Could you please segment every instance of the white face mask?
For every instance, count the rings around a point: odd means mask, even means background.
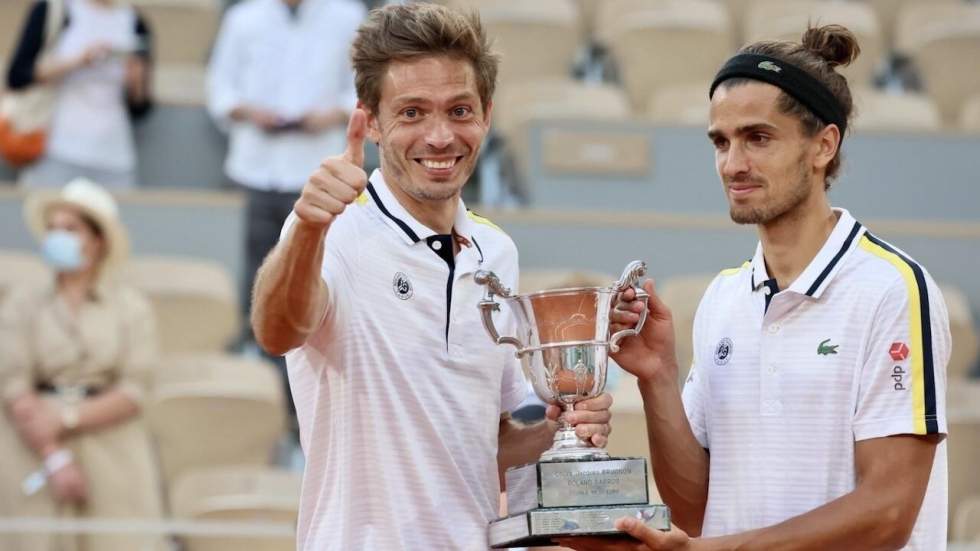
[[[76,271],[82,268],[84,263],[82,252],[81,240],[75,233],[63,230],[53,230],[48,232],[43,243],[41,252],[45,261],[57,272],[67,272]]]

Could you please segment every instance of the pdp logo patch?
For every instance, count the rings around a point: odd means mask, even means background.
[[[714,355],[714,360],[715,364],[721,366],[726,365],[729,361],[733,351],[733,343],[731,339],[727,337],[720,340],[716,347]]]
[[[392,285],[395,296],[402,300],[406,300],[412,297],[414,293],[412,286],[407,276],[401,272],[397,272],[394,276]]]

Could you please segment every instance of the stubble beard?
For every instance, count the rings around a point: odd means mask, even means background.
[[[794,183],[790,188],[787,195],[779,200],[759,207],[751,207],[739,208],[734,205],[730,206],[730,216],[733,222],[740,224],[768,224],[794,211],[808,200],[812,191],[812,179],[803,155],[797,160],[797,173],[794,178]]]

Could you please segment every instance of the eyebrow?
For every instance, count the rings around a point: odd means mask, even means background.
[[[397,106],[402,106],[408,104],[426,104],[433,103],[433,99],[430,97],[416,96],[407,96],[400,98],[395,98],[392,103]],[[449,103],[455,103],[466,100],[478,101],[478,97],[471,92],[464,92],[451,97],[446,101]]]
[[[734,134],[737,135],[742,135],[760,131],[774,131],[779,129],[776,126],[768,123],[756,123],[742,126],[736,128]],[[716,129],[710,129],[707,134],[709,139],[713,140],[724,135],[724,133]]]

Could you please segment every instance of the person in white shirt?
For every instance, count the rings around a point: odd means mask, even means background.
[[[499,473],[509,466],[535,461],[554,439],[558,407],[550,406],[549,420],[528,427],[512,423],[507,412],[523,400],[526,386],[513,352],[492,343],[482,324],[477,305],[483,293],[472,277],[479,268],[494,270],[513,289],[518,281],[518,259],[514,242],[494,224],[466,210],[459,193],[472,173],[489,126],[498,63],[476,14],[466,15],[433,3],[388,6],[372,11],[355,38],[352,55],[359,102],[349,121],[345,153],[325,160],[307,181],[278,242],[257,275],[252,323],[258,342],[271,354],[286,354],[290,385],[297,408],[301,442],[306,459],[297,533],[298,549],[322,551],[359,549],[486,550],[488,523],[498,515]],[[568,418],[580,436],[604,447],[609,431],[609,394],[579,403]],[[382,167],[369,178],[363,168],[365,139],[378,143]],[[500,312],[499,328],[513,332],[514,318]]]
[[[562,543],[579,550],[745,550],[908,549],[931,551],[945,548],[947,520],[945,369],[951,349],[947,310],[938,288],[925,269],[903,252],[870,233],[845,210],[830,207],[827,192],[840,167],[840,145],[853,108],[847,81],[834,68],[849,64],[860,51],[854,36],[846,28],[831,25],[807,29],[801,43],[763,42],[745,47],[722,67],[712,84],[709,135],[734,222],[757,225],[760,241],[752,261],[718,275],[703,296],[693,327],[694,361],[682,394],[676,388],[678,372],[670,313],[646,281],[650,312],[641,335],[624,341],[616,363],[637,376],[644,402],[654,475],[662,498],[670,506],[675,526],[668,532],[652,531],[632,519],[620,519],[617,525],[641,541],[568,540]],[[630,296],[614,316],[617,322],[631,324],[643,305]]]
[[[8,72],[7,83],[11,89],[21,89],[36,84],[55,87],[57,93],[43,156],[20,171],[17,181],[28,188],[59,187],[78,177],[90,179],[110,188],[135,187],[137,158],[130,120],[146,115],[151,106],[150,81],[152,39],[149,27],[134,7],[121,0],[39,0],[31,8]],[[47,55],[42,55],[47,14],[50,9],[63,10],[65,17],[53,46]]]
[[[217,125],[229,133],[229,148],[225,164],[226,176],[246,191],[245,226],[245,264],[242,298],[242,313],[249,315],[251,289],[258,266],[277,241],[280,230],[309,174],[317,167],[324,156],[340,153],[344,148],[344,128],[356,100],[348,52],[355,31],[366,11],[357,0],[246,0],[229,8],[220,28],[208,70],[207,90],[208,108]],[[246,333],[243,340],[250,341],[252,336]]]

